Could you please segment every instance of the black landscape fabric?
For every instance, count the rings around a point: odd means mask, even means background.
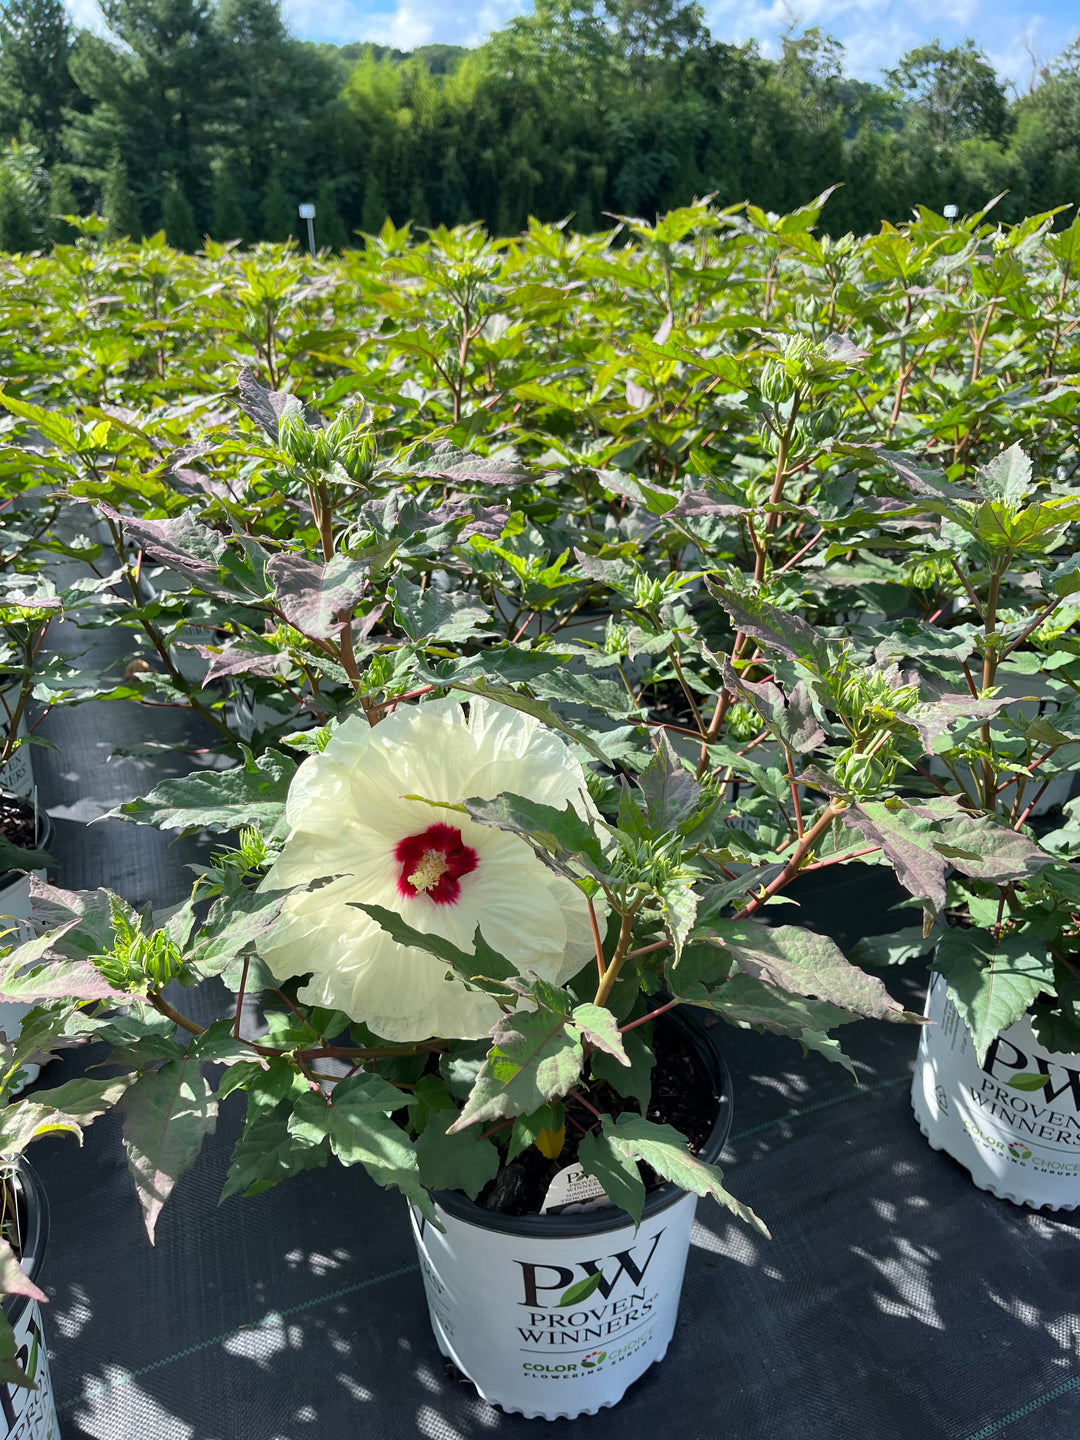
[[[734,1083],[734,1125],[722,1162],[731,1190],[763,1216],[776,1238],[765,1242],[716,1205],[700,1201],[678,1325],[669,1354],[613,1409],[576,1421],[530,1421],[492,1409],[446,1365],[431,1334],[404,1201],[338,1164],[295,1178],[258,1198],[218,1203],[243,1102],[234,1095],[195,1169],[179,1183],[148,1245],[113,1115],[90,1127],[81,1151],[70,1137],[40,1141],[30,1154],[51,1197],[52,1231],[42,1279],[50,1300],[44,1318],[64,1440],[307,1440],[310,1436],[390,1440],[583,1436],[598,1440],[677,1435],[683,1440],[1073,1440],[1080,1438],[1080,1219],[1020,1209],[977,1190],[956,1163],[929,1149],[912,1118],[908,1092],[917,1036],[913,1027],[860,1024],[842,1032],[860,1079],[783,1039],[716,1028]],[[144,744],[151,714],[157,740],[182,737],[183,716],[110,701],[55,711],[43,728],[58,748],[33,754],[44,803],[56,819],[57,880],[66,888],[108,884],[134,903],[170,904],[186,893],[197,846],[121,822],[85,823],[190,759],[136,755],[104,763],[111,752]],[[898,893],[868,890],[867,871],[857,884],[841,875],[802,917],[843,941],[889,928]],[[911,1008],[922,1009],[926,969],[911,965],[888,972],[888,987]],[[53,1063],[40,1082],[51,1087],[81,1072],[89,1057],[75,1051]]]

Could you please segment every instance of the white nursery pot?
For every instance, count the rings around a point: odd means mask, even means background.
[[[0,945],[19,944],[33,937],[30,882],[33,875],[44,882],[46,875],[44,871],[29,872],[3,871],[0,875]],[[17,1039],[22,1021],[34,1005],[19,1001],[0,1001],[0,1033],[9,1043]],[[52,821],[42,810],[38,816],[38,848],[47,850],[53,835]],[[23,1079],[11,1093],[18,1094],[37,1079],[40,1073],[40,1065],[23,1065]]]
[[[24,1296],[8,1296],[3,1303],[4,1312],[13,1326],[17,1357],[38,1388],[33,1391],[13,1385],[0,1385],[0,1440],[61,1440],[42,1327],[41,1309],[37,1301]],[[21,1202],[18,1208],[22,1227],[22,1249],[21,1268],[34,1280],[38,1279],[48,1234],[48,1210],[43,1188],[36,1174],[25,1161],[21,1161],[16,1182],[21,1191]]]
[[[948,997],[945,978],[934,974],[925,1012],[933,1024],[922,1029],[912,1091],[914,1115],[932,1147],[952,1156],[969,1171],[975,1184],[1005,1200],[1035,1208],[1074,1209],[1080,1206],[1080,1055],[1048,1051],[1037,1042],[1027,1016],[1007,1028],[991,1046],[982,1067],[977,1064],[972,1036]],[[1030,1080],[1021,1085],[1009,1084],[1019,1076],[1045,1076],[1045,1085],[1033,1091]]]
[[[625,1212],[611,1205],[587,1212],[516,1216],[486,1210],[457,1192],[438,1192],[434,1197],[442,1234],[412,1206],[412,1222],[433,1330],[441,1352],[474,1383],[482,1399],[526,1418],[574,1418],[616,1404],[631,1384],[666,1353],[674,1331],[697,1198],[667,1183],[649,1195],[638,1230]],[[728,1076],[720,1056],[713,1052],[698,1056],[710,1076],[719,1105],[717,1120],[699,1154],[713,1162],[723,1147],[731,1121]],[[595,1275],[601,1279],[585,1298],[574,1298]]]

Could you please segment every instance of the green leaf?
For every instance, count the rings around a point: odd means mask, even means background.
[[[126,1074],[103,1080],[98,1080],[82,1077],[67,1082],[51,1089],[36,1089],[31,1104],[52,1109],[77,1121],[82,1128],[115,1108],[137,1078],[134,1074]],[[16,1106],[29,1102],[17,1102]]]
[[[266,1108],[252,1093],[249,1097],[248,1119],[243,1134],[234,1148],[230,1167],[221,1196],[222,1201],[237,1193],[253,1196],[261,1193],[293,1175],[325,1165],[331,1152],[327,1138],[316,1144],[302,1143],[290,1133],[288,1124],[293,1108],[286,1100]]]
[[[212,906],[189,954],[190,961],[205,979],[220,974],[248,949],[273,930],[289,891],[265,891],[244,888],[235,894],[217,900]]]
[[[463,1192],[472,1200],[498,1172],[500,1161],[499,1150],[491,1140],[481,1138],[477,1127],[465,1132],[449,1134],[438,1124],[429,1124],[415,1142],[421,1182],[430,1190],[455,1190]]]
[[[856,942],[850,953],[850,958],[855,965],[874,967],[898,964],[927,953],[933,948],[936,942],[936,935],[924,935],[922,924],[879,935],[865,936]]]
[[[446,939],[436,934],[417,930],[405,922],[398,913],[377,905],[358,902],[348,902],[366,913],[399,944],[425,951],[445,962],[461,980],[475,988],[505,995],[507,980],[520,978],[517,969],[486,942],[478,925],[473,938],[474,952],[471,956]]]
[[[0,835],[0,873],[7,871],[25,871],[51,869],[56,867],[58,863],[55,858],[44,851],[23,848],[15,845],[4,836]]]
[[[206,1136],[215,1130],[218,1103],[196,1060],[187,1057],[167,1062],[161,1069],[142,1075],[127,1091],[122,1105],[125,1115],[123,1138],[129,1165],[143,1211],[144,1222],[151,1244],[162,1207],[178,1181],[196,1160]]]
[[[818,999],[863,1017],[900,1021],[913,1018],[887,992],[881,980],[852,966],[831,939],[799,927],[782,925],[770,927],[752,922],[718,921],[714,928],[718,942],[734,957],[743,973],[789,993]]]
[[[23,1370],[17,1359],[16,1339],[11,1324],[6,1315],[0,1312],[0,1383],[35,1391],[39,1388],[35,1381]]]
[[[186,832],[204,829],[217,833],[252,825],[271,832],[282,820],[289,786],[297,768],[295,761],[277,752],[268,751],[257,759],[248,754],[242,764],[226,771],[197,771],[178,779],[162,782],[145,797],[123,804],[103,818],[125,818],[160,829],[174,829]]]
[[[656,1059],[651,1040],[651,1025],[641,1025],[627,1032],[622,1038],[629,1064],[629,1068],[611,1055],[601,1051],[594,1051],[590,1057],[591,1075],[597,1080],[608,1083],[620,1096],[637,1101],[642,1113],[646,1114],[652,1095],[652,1071]]]
[[[410,1125],[417,1135],[422,1134],[430,1123],[438,1127],[440,1118],[450,1112],[456,1116],[457,1106],[441,1077],[433,1074],[422,1074],[415,1084],[413,1094],[416,1102],[410,1111]]]
[[[736,1199],[724,1188],[722,1171],[690,1153],[684,1136],[670,1126],[656,1124],[626,1111],[615,1120],[608,1116],[604,1117],[596,1151],[588,1151],[594,1161],[600,1152],[608,1162],[608,1176],[618,1171],[627,1176],[627,1162],[642,1162],[650,1166],[657,1175],[689,1192],[712,1198],[748,1223],[765,1237],[770,1236],[767,1228],[751,1209]],[[634,1208],[629,1208],[608,1191],[609,1197],[626,1208],[636,1223],[640,1223],[642,1207],[635,1199]],[[581,1157],[579,1149],[579,1158],[587,1173],[594,1173]],[[596,1179],[606,1186],[605,1176],[595,1175]],[[624,1192],[630,1188],[624,1181]]]
[[[397,619],[408,638],[415,641],[434,640],[458,642],[469,638],[491,620],[490,609],[457,592],[444,593],[433,586],[424,591],[399,575],[389,590]]]
[[[588,1003],[577,1006],[572,1013],[572,1020],[587,1041],[610,1055],[622,1065],[629,1067],[631,1062],[626,1053],[616,1017],[604,1007]]]
[[[1055,1009],[1049,1009],[1037,1004],[1031,1012],[1030,1017],[1033,1031],[1036,1038],[1045,1049],[1053,1053],[1072,1055],[1080,1053],[1080,1023],[1069,1017],[1074,1013],[1070,1006],[1070,1015],[1066,1015]],[[1041,1077],[1045,1084],[1046,1076]]]
[[[996,942],[991,932],[978,928],[947,928],[939,941],[933,965],[947,980],[949,995],[973,1037],[978,1065],[982,1065],[991,1042],[998,1034],[1024,1015],[1041,992],[1054,990],[1054,972],[1044,944],[1032,935],[1002,935]]]
[[[544,1131],[550,1136],[565,1130],[566,1116],[565,1106],[560,1101],[554,1101],[527,1115],[520,1115],[514,1119],[506,1157],[508,1162],[532,1145],[536,1144]]]
[[[60,1131],[67,1131],[77,1136],[81,1144],[82,1129],[76,1120],[48,1105],[39,1105],[31,1101],[21,1101],[0,1111],[0,1155],[6,1160],[20,1155],[31,1141],[43,1135]]]
[[[533,837],[549,851],[570,857],[585,856],[597,869],[606,870],[602,847],[589,821],[581,816],[568,800],[563,810],[511,793],[505,793],[490,800],[477,797],[465,799],[464,806],[470,817],[478,822],[520,835]]]
[[[1002,451],[980,468],[977,473],[977,486],[985,497],[1012,506],[1018,506],[1035,491],[1031,481],[1031,462],[1017,443]]]
[[[626,1148],[612,1145],[606,1127],[600,1135],[591,1132],[580,1139],[578,1153],[578,1162],[584,1171],[601,1185],[611,1202],[627,1212],[639,1225],[646,1197],[645,1185],[639,1170],[638,1158]]]
[[[296,1100],[288,1126],[290,1133],[302,1143],[318,1146],[327,1140],[334,1155],[345,1165],[360,1164],[379,1185],[398,1188],[430,1218],[434,1213],[430,1199],[420,1180],[416,1151],[410,1138],[389,1116],[388,1107],[400,1108],[407,1103],[405,1095],[383,1081],[377,1087],[363,1082],[379,1081],[377,1076],[360,1074],[338,1084],[330,1101],[320,1093],[309,1091]],[[393,1098],[386,1097],[385,1091],[393,1091]]]
[[[564,1097],[582,1073],[582,1047],[579,1033],[561,1017],[544,1011],[506,1016],[493,1031],[494,1041],[461,1114],[450,1130],[459,1131],[478,1121],[489,1121],[533,1112],[549,1100]]]

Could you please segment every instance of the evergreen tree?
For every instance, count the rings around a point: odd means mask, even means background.
[[[67,171],[63,166],[55,165],[49,173],[48,184],[48,213],[47,236],[55,244],[70,244],[78,232],[61,217],[79,213],[71,181]]]
[[[349,247],[349,235],[337,204],[335,188],[331,181],[324,179],[319,182],[316,193],[316,239],[319,246],[328,246],[339,252]]]
[[[248,225],[238,194],[231,168],[224,162],[216,166],[214,174],[213,213],[211,232],[213,238],[220,241],[241,240],[248,238]]]
[[[263,205],[262,238],[277,242],[283,242],[296,235],[299,225],[297,207],[290,201],[280,180],[275,172],[270,178],[266,186]]]
[[[175,177],[170,177],[166,183],[163,200],[161,227],[164,231],[168,242],[174,249],[192,252],[198,248],[200,242],[191,205]]]
[[[212,21],[211,0],[103,0],[102,10],[110,32],[104,37],[81,30],[71,56],[72,75],[90,103],[89,112],[73,116],[64,137],[84,175],[103,178],[112,152],[117,149],[127,167],[129,183],[143,215],[158,216],[162,213],[167,179],[172,175],[200,224],[210,215],[211,160],[220,127],[219,106],[227,71],[226,49]]]
[[[387,201],[377,174],[369,174],[365,185],[361,223],[361,229],[365,234],[378,235],[388,215]]]
[[[48,177],[41,165],[39,152],[34,145],[11,140],[0,154],[0,249],[12,252],[26,252],[40,247],[46,240],[46,205]]]
[[[73,102],[75,92],[69,69],[71,31],[63,0],[4,0],[0,5],[0,124],[9,136],[27,131],[46,165],[52,165],[58,158],[63,108]]]
[[[265,195],[273,172],[291,177],[328,168],[312,150],[307,137],[311,128],[334,103],[348,73],[319,47],[303,44],[289,37],[282,18],[280,0],[218,0],[213,29],[229,58],[217,115],[221,148],[236,184],[241,206],[251,215],[257,211],[259,198]],[[297,229],[295,211],[283,231],[279,222],[275,228],[282,240]]]
[[[130,187],[127,168],[118,149],[114,149],[110,157],[102,188],[101,203],[102,211],[108,223],[105,233],[107,240],[117,240],[127,237],[137,241],[143,234],[141,217]]]

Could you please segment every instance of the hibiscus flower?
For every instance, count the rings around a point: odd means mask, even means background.
[[[434,808],[423,801],[458,804],[468,797],[493,798],[507,791],[562,809],[569,801],[581,815],[594,815],[582,768],[562,740],[530,716],[483,699],[472,700],[468,720],[460,703],[447,699],[401,707],[373,728],[359,715],[338,727],[324,751],[303,762],[290,788],[285,815],[291,828],[282,853],[262,881],[265,889],[282,889],[335,877],[320,888],[290,896],[275,932],[261,944],[260,954],[278,979],[310,973],[298,996],[307,1003],[339,1009],[388,1040],[483,1037],[501,1016],[495,1001],[447,974],[446,965],[425,951],[400,945],[351,901],[397,910],[414,929],[440,935],[471,954],[476,929],[524,974],[562,985],[594,954],[585,896],[569,881],[548,869],[520,837],[475,823],[464,813]]]

